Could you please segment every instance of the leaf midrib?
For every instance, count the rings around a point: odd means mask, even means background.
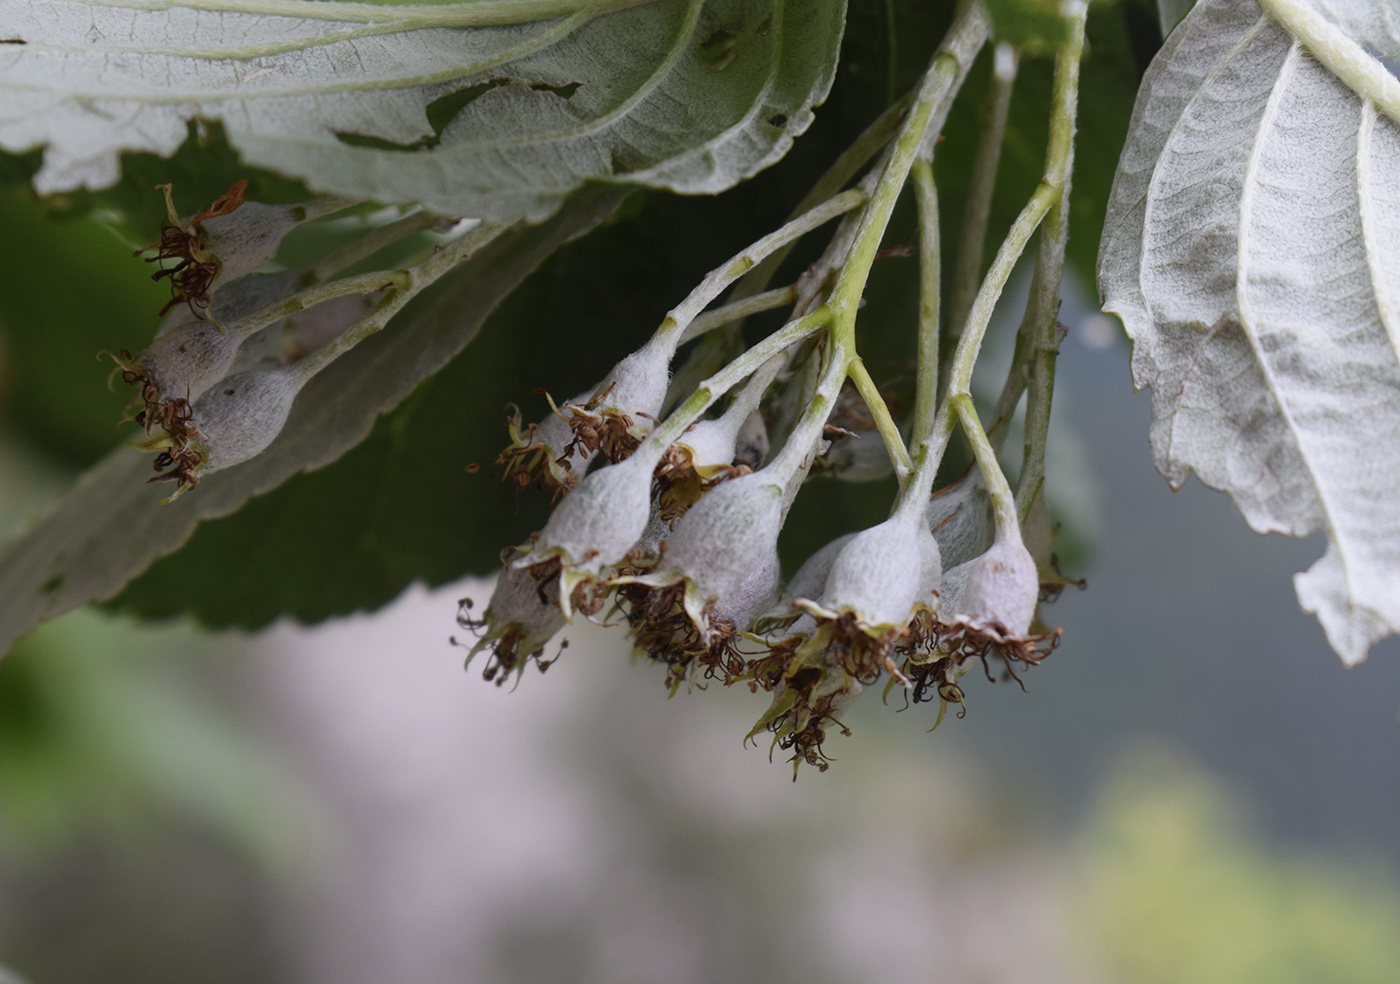
[[[1298,452],[1298,460],[1307,474],[1325,524],[1329,541],[1335,545],[1337,560],[1349,593],[1354,596],[1348,555],[1337,525],[1327,486],[1308,455],[1302,452],[1305,446],[1296,420],[1282,394],[1275,375],[1262,350],[1250,316],[1248,296],[1249,268],[1248,263],[1251,229],[1249,219],[1253,212],[1257,173],[1271,122],[1277,115],[1279,106],[1303,56],[1302,45],[1294,38],[1283,65],[1275,79],[1252,146],[1242,188],[1236,266],[1236,308],[1241,329],[1251,348],[1265,384]]]

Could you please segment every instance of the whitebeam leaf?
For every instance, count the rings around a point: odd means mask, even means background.
[[[1325,556],[1294,580],[1301,607],[1317,615],[1333,648],[1349,664],[1362,661],[1373,643],[1400,630],[1400,192],[1400,126],[1342,82],[1252,0],[1201,0],[1165,44],[1143,82],[1112,193],[1099,260],[1099,283],[1105,309],[1120,316],[1134,342],[1134,383],[1153,388],[1151,443],[1157,466],[1175,488],[1194,470],[1206,485],[1228,491],[1255,531],[1328,535]],[[1334,0],[1322,12],[1345,29],[1370,32],[1353,39],[1380,53],[1397,49],[1396,18],[1384,0]],[[1342,37],[1355,66],[1389,80],[1380,64]]]
[[[164,491],[146,483],[152,472],[150,455],[121,446],[88,470],[47,516],[0,550],[0,653],[41,621],[88,602],[111,598],[154,560],[181,547],[202,520],[230,514],[251,497],[269,491],[293,475],[330,464],[367,436],[377,417],[405,399],[418,383],[439,370],[470,341],[499,301],[556,248],[593,228],[611,213],[627,192],[612,188],[588,188],[577,193],[553,218],[540,225],[518,224],[472,256],[421,299],[393,319],[388,326],[332,363],[300,391],[286,424],[268,449],[250,460],[208,475],[199,486],[167,505],[159,504]]]
[[[781,158],[830,89],[843,30],[845,0],[491,0],[399,6],[283,0],[0,0],[0,148],[13,153],[45,148],[35,185],[40,194],[110,186],[118,180],[123,151],[170,155],[185,141],[191,120],[218,121],[246,163],[302,178],[314,190],[393,203],[420,203],[439,214],[540,221],[555,210],[567,194],[588,180],[665,188],[684,193],[718,193]]]

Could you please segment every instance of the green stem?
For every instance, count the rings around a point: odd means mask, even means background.
[[[311,286],[289,297],[266,306],[230,324],[227,329],[232,334],[248,337],[278,321],[329,300],[353,294],[366,294],[387,289],[404,291],[412,284],[412,278],[407,270],[385,270],[354,276]]]
[[[668,314],[656,332],[655,339],[677,344],[692,321],[731,284],[781,247],[790,243],[816,228],[864,203],[867,195],[858,188],[841,193],[816,206],[772,233],[755,242],[708,274],[687,297]]]
[[[846,373],[844,367],[848,355],[834,343],[826,356],[827,361],[813,396],[779,452],[765,470],[784,478],[785,491],[794,490],[792,478],[806,472],[815,456],[813,452],[833,409]]]
[[[907,96],[891,105],[844,151],[793,210],[788,219],[797,218],[816,205],[834,196],[858,173],[893,136],[909,101]],[[731,299],[735,301],[759,294],[765,288],[794,247],[795,243],[779,249],[748,273],[735,288]]]
[[[912,171],[919,217],[920,293],[915,407],[911,444],[916,447],[926,440],[933,427],[937,406],[940,346],[940,287],[941,265],[938,197],[931,163],[921,158],[915,161]]]
[[[872,195],[860,219],[851,253],[833,288],[830,302],[834,314],[833,337],[849,352],[855,352],[854,330],[858,305],[891,214],[937,107],[940,111],[939,128],[952,98],[965,75],[972,59],[985,41],[989,28],[985,13],[980,3],[970,2],[961,7],[947,36],[936,53],[895,139]]]
[[[1032,234],[1059,197],[1062,189],[1045,178],[1011,227],[983,281],[969,313],[968,320],[953,359],[949,384],[949,394],[969,394],[972,373],[991,315],[1015,264],[1023,252]]]
[[[327,254],[311,269],[311,282],[320,282],[369,257],[381,249],[410,235],[430,228],[439,221],[438,217],[420,209],[400,218],[369,230],[351,242]]]
[[[980,133],[973,160],[961,227],[950,296],[949,313],[950,335],[956,339],[968,314],[977,289],[996,178],[1018,62],[1015,50],[1008,45],[1000,44],[995,48],[991,77],[982,112]]]
[[[743,353],[700,385],[693,394],[660,425],[654,428],[634,454],[654,452],[658,455],[673,442],[721,396],[759,368],[770,358],[795,343],[828,326],[831,320],[831,310],[824,305],[810,314],[788,324]]]
[[[715,327],[726,327],[725,337],[712,337],[695,348],[676,372],[666,403],[669,407],[678,394],[689,393],[697,380],[715,371],[726,353],[742,350],[742,322],[745,317],[769,308],[741,309],[741,305],[752,299],[774,295],[765,289],[795,246],[796,240],[779,248],[747,273],[734,287],[730,296],[731,303],[724,308],[699,315],[682,337],[682,344]],[[886,109],[836,160],[789,215],[789,220],[798,218],[813,207],[837,194],[889,140],[896,130],[908,102],[907,96]],[[699,323],[731,308],[743,312],[732,317],[725,324],[707,324],[702,330]],[[801,299],[794,285],[792,304]]]
[[[396,271],[394,283],[374,310],[359,319],[334,339],[310,353],[298,363],[308,375],[314,375],[341,355],[383,328],[413,297],[505,232],[509,226],[483,223],[469,231],[459,239],[445,246],[417,266],[404,271]]]
[[[980,3],[963,4],[923,79],[918,92],[890,148],[876,184],[855,228],[853,245],[827,301],[833,312],[832,339],[849,359],[848,371],[885,441],[901,485],[906,481],[913,462],[876,386],[856,356],[855,329],[857,311],[877,252],[896,202],[925,140],[941,125],[974,56],[985,41],[990,26]]]
[[[695,318],[682,333],[679,344],[684,344],[712,330],[743,320],[752,315],[793,304],[797,297],[796,284],[736,300],[719,308],[706,311]]]
[[[851,351],[848,357],[847,372],[870,412],[879,433],[891,457],[896,476],[901,486],[905,484],[913,465],[898,426],[889,412],[887,404],[859,355]]]
[[[955,406],[960,397],[970,398],[970,385],[974,368],[991,315],[1013,268],[1040,222],[1061,194],[1061,188],[1046,178],[1041,183],[1010,229],[983,281],[969,313],[968,320],[953,357],[948,388],[935,425],[926,441],[927,447],[924,451],[936,463],[941,460],[954,424]]]
[[[966,393],[959,393],[950,397],[955,411],[963,427],[963,431],[968,440],[986,484],[992,503],[997,539],[1013,536],[1019,537],[1020,523],[1014,495],[1002,470],[996,454],[981,423],[970,395]]]
[[[1042,486],[1057,355],[1062,336],[1058,320],[1060,283],[1063,278],[1068,231],[1069,198],[1080,62],[1083,48],[1085,17],[1083,13],[1071,22],[1070,36],[1057,53],[1047,156],[1046,174],[1060,176],[1061,194],[1048,213],[1042,234],[1026,317],[1030,347],[1023,461],[1016,502],[1024,520]]]

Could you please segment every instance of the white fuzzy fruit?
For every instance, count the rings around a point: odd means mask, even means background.
[[[967,582],[956,605],[957,615],[988,622],[999,623],[1013,634],[1023,637],[1029,631],[1039,597],[1039,579],[1035,561],[1017,536],[998,539],[989,551],[969,565]]]

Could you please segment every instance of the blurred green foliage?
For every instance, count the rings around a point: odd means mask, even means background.
[[[77,467],[86,464],[114,446],[124,399],[106,387],[113,363],[98,357],[99,350],[143,349],[157,325],[157,313],[169,295],[169,287],[151,282],[145,265],[131,256],[131,249],[91,214],[58,221],[22,187],[0,188],[0,224],[7,232],[0,240],[0,263],[5,270],[4,290],[0,292],[0,390],[6,423],[21,436],[57,460]]]
[[[66,848],[78,838],[106,832],[137,843],[175,814],[195,821],[273,872],[294,873],[304,859],[302,837],[309,828],[310,808],[274,756],[205,691],[194,672],[205,659],[172,673],[173,664],[210,652],[210,642],[186,630],[141,630],[112,617],[84,609],[52,621],[25,637],[0,664],[0,857],[42,858]]]
[[[1063,13],[1061,0],[987,0],[987,7],[993,22],[993,36],[996,41],[1021,46],[1034,53],[1044,53],[1068,38],[1068,22]]]
[[[1219,784],[1162,751],[1129,757],[1104,792],[1088,833],[1083,893],[1074,923],[1084,931],[1084,942],[1115,980],[1152,984],[1387,984],[1400,980],[1400,887],[1384,869],[1266,847],[1248,832],[1238,804]]]

